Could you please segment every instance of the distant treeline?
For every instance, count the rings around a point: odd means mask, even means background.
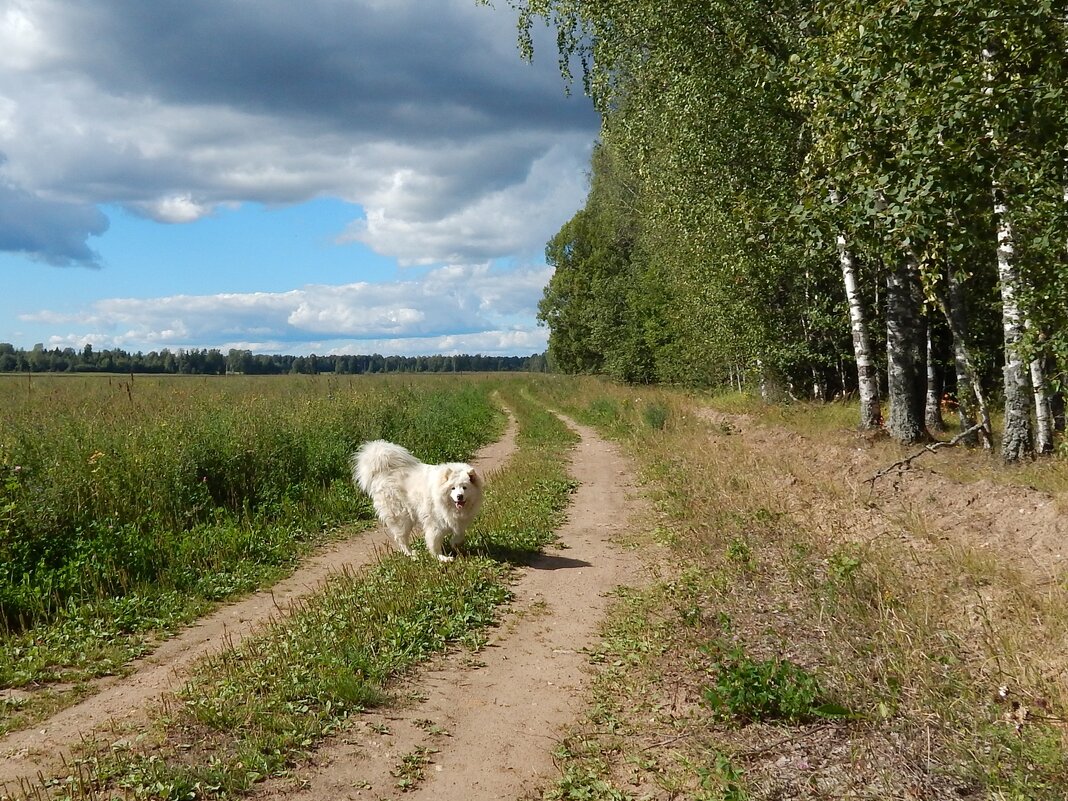
[[[255,354],[248,350],[231,349],[225,354],[216,349],[163,350],[146,353],[130,353],[120,349],[96,351],[88,344],[80,351],[70,348],[45,349],[41,344],[30,350],[18,349],[8,343],[0,343],[0,372],[91,372],[219,375],[235,373],[260,375],[333,373],[346,374],[424,372],[547,371],[545,354],[525,356],[444,355],[422,356],[343,355],[305,356]]]

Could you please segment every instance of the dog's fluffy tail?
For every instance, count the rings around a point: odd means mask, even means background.
[[[382,440],[366,441],[351,457],[352,476],[354,483],[364,491],[370,494],[376,478],[414,467],[421,462],[404,447]]]

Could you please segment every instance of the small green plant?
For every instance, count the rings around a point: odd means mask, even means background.
[[[860,567],[862,563],[859,558],[851,554],[838,551],[831,555],[828,561],[829,576],[835,584],[843,584],[849,581]]]
[[[391,775],[396,779],[396,786],[405,793],[416,789],[425,777],[426,767],[431,763],[431,755],[438,752],[437,750],[424,747],[419,747],[410,753],[403,756],[397,766],[391,771]]]
[[[727,547],[727,557],[731,562],[746,568],[750,568],[754,566],[752,550],[748,543],[744,539],[736,538],[731,540]]]
[[[747,801],[749,796],[745,789],[744,782],[741,772],[733,765],[728,757],[721,753],[716,753],[713,765],[707,768],[699,767],[695,771],[699,777],[701,790],[695,797],[695,801]]]
[[[643,410],[642,416],[645,423],[648,427],[654,430],[661,431],[665,428],[669,418],[669,410],[667,406],[662,403],[656,402],[648,404]]]
[[[787,660],[774,658],[757,661],[750,658],[736,645],[725,651],[713,646],[706,646],[703,651],[714,658],[714,682],[703,691],[704,699],[718,717],[746,722],[781,720],[789,722],[803,722],[818,718],[848,716],[848,710],[824,700],[817,678],[802,667]]]
[[[544,796],[548,801],[627,801],[627,796],[600,777],[593,769],[577,765],[568,765],[557,785]]]

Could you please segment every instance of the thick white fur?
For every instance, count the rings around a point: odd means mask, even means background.
[[[446,536],[454,549],[463,543],[467,529],[481,502],[482,477],[467,463],[425,464],[401,446],[382,440],[364,442],[351,459],[353,482],[371,497],[377,515],[387,528],[400,551],[410,556],[413,531],[416,527],[422,529],[428,551],[441,561],[450,561],[454,558],[443,553]]]

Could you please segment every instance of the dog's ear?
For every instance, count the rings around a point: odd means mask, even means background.
[[[449,483],[452,477],[454,471],[451,466],[445,466],[442,471],[441,478],[443,483]]]
[[[481,483],[481,478],[474,468],[468,471],[468,479],[472,485],[479,486]]]

